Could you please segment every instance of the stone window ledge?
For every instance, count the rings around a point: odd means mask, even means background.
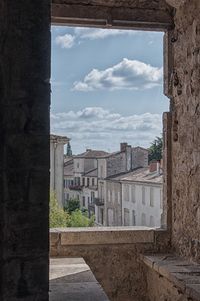
[[[154,243],[156,238],[159,234],[165,234],[167,231],[159,229],[144,227],[93,227],[91,228],[56,228],[50,230],[50,240],[51,246],[61,245],[62,246],[92,245],[115,244],[131,244]]]
[[[200,300],[200,265],[189,262],[176,256],[172,254],[164,254],[160,255],[152,256],[144,255],[140,255],[141,260],[150,268],[154,270],[162,276],[166,278],[182,291],[182,293],[187,295],[191,300],[195,299],[196,300]]]

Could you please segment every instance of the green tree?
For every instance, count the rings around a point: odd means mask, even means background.
[[[163,142],[163,138],[161,137],[156,137],[154,141],[152,142],[150,147],[149,150],[149,162],[154,161],[152,160],[159,161],[162,159]]]
[[[71,222],[70,226],[73,227],[90,227],[94,226],[94,223],[95,219],[94,215],[90,218],[88,218],[85,214],[80,211],[82,210],[77,210],[73,212],[72,211],[71,218]]]
[[[59,205],[54,192],[51,192],[50,195],[50,212],[49,216],[50,228],[62,227],[66,227],[70,226],[70,215],[62,209]]]
[[[65,211],[66,211],[70,214],[78,209],[80,209],[80,201],[77,199],[70,199],[68,202],[67,206],[65,207]]]
[[[72,151],[70,142],[68,142],[67,146],[67,150],[66,155],[68,156],[72,156]]]
[[[94,226],[94,223],[95,219],[94,215],[90,218],[88,217],[88,213],[87,211],[83,212],[79,209],[80,205],[80,203],[75,200],[71,200],[70,205],[71,203],[70,210],[71,210],[69,214],[69,212],[62,209],[59,205],[54,192],[51,192],[50,195],[50,217],[49,215],[50,228],[55,228],[62,227],[60,228],[69,227],[90,227]]]

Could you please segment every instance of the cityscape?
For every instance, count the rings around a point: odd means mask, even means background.
[[[162,213],[163,209],[162,190],[163,175],[162,159],[149,161],[149,150],[138,146],[134,147],[125,143],[121,143],[118,151],[110,153],[100,150],[85,149],[87,150],[83,153],[73,156],[69,138],[64,136],[51,135],[51,153],[51,190],[55,192],[57,202],[60,207],[64,209],[68,208],[69,204],[76,204],[74,210],[78,209],[86,214],[89,219],[93,217],[94,221],[93,226],[143,226],[160,228],[162,221]],[[64,146],[67,145],[66,152],[64,155]]]

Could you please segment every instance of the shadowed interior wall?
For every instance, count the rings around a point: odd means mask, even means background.
[[[50,71],[50,0],[22,0],[18,1],[0,0],[0,135],[1,139],[0,148],[0,301],[17,300],[33,300],[48,301],[48,214],[49,184],[49,121],[50,87],[49,83]]]
[[[200,187],[199,183],[200,179],[200,84],[200,10],[200,4],[199,0],[187,1],[177,9],[175,17],[175,28],[172,41],[174,57],[173,85],[172,120],[172,216],[172,243],[177,252],[196,261],[200,262]]]

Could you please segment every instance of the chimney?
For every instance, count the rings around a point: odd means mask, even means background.
[[[131,145],[128,145],[127,143],[126,148],[126,170],[129,171],[132,169],[132,149]]]
[[[126,150],[126,148],[128,144],[124,142],[125,143],[120,143],[120,150],[121,152],[125,152]]]
[[[150,173],[158,171],[157,170],[157,162],[151,162],[149,165],[149,171]]]
[[[157,172],[157,174],[160,174],[160,162],[158,161],[153,161],[155,162],[151,162],[149,165],[149,171],[150,173]]]

